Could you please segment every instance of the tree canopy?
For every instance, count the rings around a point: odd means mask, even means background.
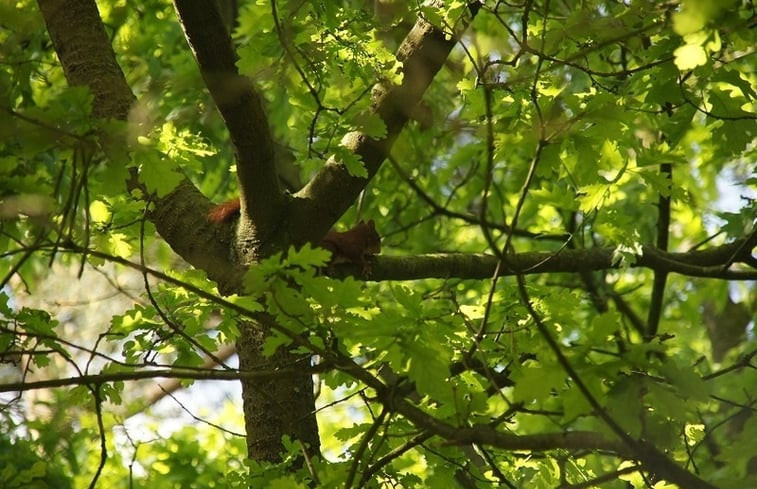
[[[754,4],[747,0],[616,1],[308,0],[202,1],[19,0],[0,7],[0,487],[271,488],[741,488],[757,486],[757,288],[757,205]]]

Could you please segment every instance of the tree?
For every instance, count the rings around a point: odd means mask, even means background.
[[[747,1],[616,2],[610,1],[439,2],[274,0],[244,4],[180,0],[133,5],[110,2],[41,0],[2,6],[2,190],[0,349],[22,377],[4,381],[6,446],[23,447],[27,460],[0,468],[6,487],[48,487],[64,473],[76,487],[112,484],[127,476],[132,486],[224,487],[747,487],[757,483],[754,315],[757,235],[755,194],[754,27],[754,7]],[[135,381],[151,378],[240,380],[248,464],[239,462],[243,447],[214,428],[187,427],[144,447],[111,431],[145,404],[133,403]],[[91,293],[90,269],[109,277],[111,291],[128,296],[131,304],[85,334],[62,327],[55,308],[26,303],[65,265],[76,270]],[[362,238],[349,242],[357,254],[319,246],[330,228],[344,229],[373,218],[382,238],[382,253],[364,259]],[[216,202],[239,195],[240,213],[216,223],[208,217]],[[44,389],[48,413],[25,416],[20,401]],[[143,276],[138,298],[112,278],[129,271]],[[345,404],[353,410],[346,418],[332,415]],[[237,369],[220,350],[239,354]]]

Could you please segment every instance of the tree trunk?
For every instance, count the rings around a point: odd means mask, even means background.
[[[310,355],[297,355],[283,348],[270,357],[263,356],[262,347],[270,329],[260,327],[260,323],[254,324],[245,322],[242,326],[237,346],[241,371],[275,371],[283,369],[294,373],[262,379],[258,378],[243,381],[243,400],[247,438],[248,454],[253,460],[264,461],[279,461],[284,447],[281,436],[286,436],[294,441],[303,443],[300,447],[301,454],[309,458],[320,454],[320,442],[315,414],[315,402],[312,375],[308,373],[311,359]]]

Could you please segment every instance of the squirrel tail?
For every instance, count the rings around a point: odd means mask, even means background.
[[[215,223],[220,223],[228,221],[240,213],[240,202],[239,198],[234,198],[217,205],[211,208],[207,215],[208,221]]]

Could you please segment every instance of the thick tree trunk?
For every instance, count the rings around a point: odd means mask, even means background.
[[[269,331],[255,324],[245,323],[241,329],[241,336],[237,344],[241,371],[272,371],[283,370],[305,372],[278,376],[266,379],[243,380],[243,399],[249,458],[261,461],[279,461],[284,448],[281,436],[287,436],[293,441],[303,443],[300,447],[301,455],[309,457],[320,455],[320,442],[315,414],[315,402],[312,377],[309,373],[310,355],[296,355],[283,348],[271,357],[265,357],[262,352],[262,346]]]

